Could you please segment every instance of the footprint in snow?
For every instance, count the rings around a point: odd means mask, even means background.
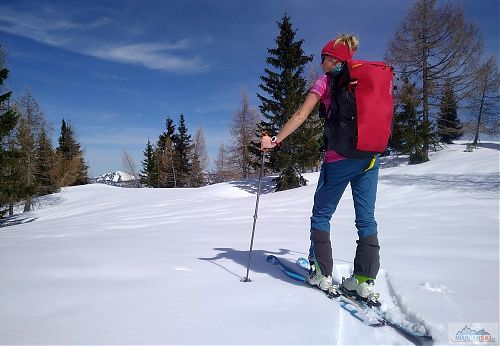
[[[450,292],[446,286],[438,284],[432,284],[428,282],[424,282],[419,284],[424,289],[433,292],[444,293],[448,293]]]

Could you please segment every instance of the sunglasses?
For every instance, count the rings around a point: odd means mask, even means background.
[[[321,63],[325,63],[324,62],[326,58],[326,57],[330,57],[328,58],[333,59],[331,56],[327,55],[322,55],[321,58]]]

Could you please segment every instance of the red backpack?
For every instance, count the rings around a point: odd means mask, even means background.
[[[393,69],[384,62],[378,62],[355,60],[343,62],[341,72],[327,72],[331,98],[330,110],[325,109],[324,104],[321,111],[325,117],[325,150],[334,150],[344,157],[357,159],[366,158],[382,153],[386,150],[392,129],[393,110]]]

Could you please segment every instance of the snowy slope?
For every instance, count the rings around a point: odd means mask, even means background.
[[[196,189],[125,189],[102,185],[91,185],[69,188],[44,200],[45,207],[22,217],[26,222],[0,229],[0,344],[277,344],[407,344],[406,340],[388,328],[373,328],[363,325],[319,292],[292,281],[265,261],[267,254],[277,254],[292,266],[296,258],[307,254],[309,217],[318,173],[307,174],[311,184],[299,189],[261,195],[250,283],[239,282],[245,274],[255,201],[255,181],[224,183]],[[499,239],[498,170],[499,164],[498,143],[469,153],[463,152],[465,145],[453,145],[433,155],[432,161],[418,166],[399,165],[381,170],[377,210],[381,248],[382,270],[377,285],[386,301],[394,300],[410,315],[424,320],[439,344],[448,344],[450,323],[498,322]],[[348,273],[352,265],[356,236],[350,192],[346,191],[333,220],[332,236],[337,273]],[[265,192],[270,191],[270,180],[266,179]]]

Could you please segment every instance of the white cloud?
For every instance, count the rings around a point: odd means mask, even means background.
[[[113,21],[108,17],[100,17],[92,21],[80,22],[67,18],[62,14],[51,11],[50,15],[39,13],[20,13],[0,5],[0,30],[15,35],[25,37],[49,45],[101,59],[122,63],[139,65],[151,69],[179,73],[197,73],[206,71],[211,67],[198,57],[188,56],[191,47],[188,39],[182,39],[176,42],[160,42],[116,43],[117,39],[112,43],[97,36],[91,36],[94,29],[103,28]]]
[[[189,46],[189,41],[185,39],[175,43],[153,42],[119,45],[114,46],[110,48],[103,48],[87,51],[86,54],[112,61],[142,65],[151,69],[155,69],[182,73],[195,72],[199,72],[208,70],[209,66],[205,64],[198,58],[184,58],[173,54],[172,51],[187,50]]]
[[[0,30],[11,34],[25,37],[47,44],[64,48],[69,48],[71,44],[71,40],[66,36],[70,30],[82,30],[98,28],[110,22],[110,18],[104,17],[98,18],[93,21],[81,22],[72,21],[66,18],[62,18],[58,15],[54,14],[49,18],[45,18],[29,13],[20,13],[12,10],[6,7],[0,7]]]

